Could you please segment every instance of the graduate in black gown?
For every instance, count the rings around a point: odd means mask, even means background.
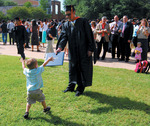
[[[92,84],[93,69],[92,54],[95,50],[95,46],[93,34],[90,26],[88,22],[85,18],[80,18],[75,16],[75,11],[74,6],[70,5],[68,6],[66,6],[66,13],[65,11],[66,16],[69,20],[62,25],[62,30],[59,38],[58,41],[56,49],[56,54],[64,49],[68,41],[69,51],[69,83],[68,87],[64,91],[64,93],[69,91],[73,92],[76,84],[78,85],[76,89],[76,95],[74,96],[80,96],[84,91],[85,87],[93,85]],[[95,60],[94,59],[95,62],[94,63],[97,61]]]
[[[27,35],[25,27],[22,25],[21,26],[21,22],[19,18],[17,16],[15,19],[15,20],[14,35],[15,33],[15,41],[17,45],[18,54],[22,55],[21,56],[22,59],[23,57],[23,61],[25,59],[24,48],[24,46]]]

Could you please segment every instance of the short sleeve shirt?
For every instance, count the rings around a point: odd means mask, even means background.
[[[50,38],[49,35],[50,33],[52,36],[52,31],[49,27],[46,32],[47,36],[47,40],[52,40],[51,36]]]
[[[144,35],[145,30],[146,31],[150,34],[150,28],[148,27],[147,26],[144,30],[144,27],[142,27],[138,30],[140,31],[138,35],[138,38],[141,39],[148,39],[148,37]]]
[[[27,82],[27,86],[26,84],[27,90],[27,91],[31,91],[39,89],[43,87],[43,83],[42,76],[41,75],[44,70],[44,67],[42,66],[39,67],[34,69],[29,70],[31,69],[29,69],[25,68],[23,72],[26,76]]]

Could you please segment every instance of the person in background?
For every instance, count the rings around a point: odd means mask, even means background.
[[[96,22],[95,21],[91,21],[91,28],[94,36],[94,40],[96,40]]]
[[[10,46],[11,44],[11,40],[13,40],[13,46],[14,44],[14,35],[13,30],[15,26],[13,22],[13,20],[12,20],[7,24],[8,34],[9,32],[9,36]]]
[[[42,37],[43,49],[44,47],[44,43],[46,43],[46,31],[48,28],[48,24],[46,19],[44,19],[44,21],[41,26],[43,30],[42,33]]]
[[[107,17],[103,16],[105,17],[102,17],[102,22],[101,20],[102,23],[97,24],[96,29],[97,37],[96,35],[97,49],[97,59],[99,59],[100,58],[99,54],[100,55],[102,47],[103,45],[103,56],[102,54],[101,60],[104,60],[106,55],[106,53],[108,49],[109,35],[110,31],[109,24],[106,23]]]
[[[29,47],[30,39],[30,27],[29,22],[26,21],[25,25],[27,37],[26,39],[26,43],[25,48],[30,48],[32,47]]]
[[[142,54],[141,42],[139,42],[138,41],[137,46],[134,51],[135,52],[135,56],[136,62],[135,63],[139,62],[140,60],[141,62],[141,52]]]
[[[31,39],[32,51],[34,51],[34,45],[37,45],[37,52],[40,52],[39,47],[39,42],[38,38],[39,28],[37,24],[36,25],[36,20],[32,20],[32,29],[31,30],[32,34]]]
[[[133,20],[134,21],[133,25],[133,36],[132,40],[134,44],[135,47],[137,47],[137,31],[139,27],[140,23],[139,24],[139,20],[135,20],[137,21]]]
[[[150,30],[149,25],[146,19],[142,19],[141,21],[141,25],[140,23],[138,30],[137,29],[138,41],[142,43],[140,44],[143,46],[141,46],[143,51],[142,52],[141,56],[142,60],[147,60],[148,46],[148,37],[150,33]]]
[[[137,31],[139,27],[139,21],[135,19],[133,19],[133,34],[132,41],[134,45],[134,47],[137,47]],[[134,57],[135,56],[135,52],[131,53],[131,56]]]
[[[17,45],[18,54],[20,54],[22,59],[25,60],[24,47],[25,42],[26,38],[26,30],[24,26],[22,24],[21,26],[21,21],[17,16],[15,19],[15,24],[14,31],[13,31],[15,35],[15,41]]]
[[[42,26],[42,21],[40,21],[38,22],[39,30],[39,46],[42,41],[42,29],[41,24]]]
[[[6,45],[7,41],[7,24],[5,20],[2,21],[1,29],[2,31],[2,35],[3,45]]]
[[[118,28],[118,32],[120,33],[120,38],[119,43],[120,45],[121,59],[118,60],[120,61],[124,61],[125,59],[125,62],[129,62],[129,57],[131,54],[130,44],[132,39],[133,31],[133,26],[131,22],[128,22],[128,18],[127,16],[123,16],[123,23],[120,24]]]
[[[117,49],[117,57],[119,60],[120,55],[119,42],[119,35],[118,30],[117,32],[119,25],[123,22],[120,22],[118,17],[116,14],[114,17],[114,23],[113,21],[110,25],[111,35],[112,49],[112,59],[116,58],[115,57],[116,47]]]
[[[46,52],[44,53],[53,53],[54,52],[53,47],[53,46],[52,43],[53,45],[52,41],[54,37],[52,35],[52,29],[50,29],[54,26],[53,25],[51,22],[48,26],[48,28],[46,32],[47,39],[47,43]]]
[[[150,35],[149,33],[148,40],[148,49],[149,47],[148,52],[150,52]],[[150,25],[150,19],[148,19],[149,27]]]

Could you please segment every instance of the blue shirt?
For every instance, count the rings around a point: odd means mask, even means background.
[[[134,24],[133,36],[133,37],[137,37],[137,32],[139,28],[138,24],[136,27]]]
[[[41,75],[44,70],[44,67],[42,66],[39,67],[34,69],[29,70],[31,69],[29,69],[25,68],[23,72],[26,76],[27,82],[27,86],[26,84],[27,90],[27,91],[31,91],[39,89],[43,87],[43,83],[42,76]]]

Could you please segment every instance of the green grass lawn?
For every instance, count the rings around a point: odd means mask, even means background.
[[[19,62],[19,57],[7,56],[0,55],[0,126],[52,126],[56,125],[65,126],[150,126],[150,74],[138,74],[133,71],[121,69],[108,68],[95,66],[94,67],[93,86],[86,88],[84,94],[79,97],[75,97],[75,92],[63,93],[62,91],[67,87],[68,81],[68,63],[64,63],[64,66],[52,67],[46,67],[44,72],[42,75],[44,83],[44,87],[42,89],[46,97],[46,101],[47,105],[51,106],[51,112],[47,114],[42,113],[43,109],[40,103],[37,103],[32,106],[30,112],[30,117],[27,121],[23,117],[25,112],[26,102],[26,79],[21,66],[21,62]],[[43,62],[43,60],[38,60],[38,64],[41,65]]]

